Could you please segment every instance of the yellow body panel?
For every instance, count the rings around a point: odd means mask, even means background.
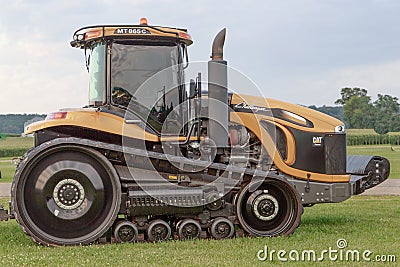
[[[159,141],[159,136],[144,131],[140,126],[133,124],[126,124],[123,118],[109,113],[100,112],[95,109],[77,109],[75,110],[68,110],[67,113],[66,118],[60,119],[54,119],[41,121],[28,125],[25,130],[25,134],[31,134],[42,129],[60,126],[71,126],[82,127],[124,136],[142,140],[157,142]]]

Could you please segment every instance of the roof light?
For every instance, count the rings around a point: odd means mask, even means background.
[[[144,18],[140,18],[140,25],[148,25],[148,23],[147,19],[143,17]]]
[[[99,37],[103,36],[102,35],[102,29],[94,29],[87,31],[85,34],[85,40],[87,40]]]
[[[188,33],[184,32],[179,32],[178,34],[180,38],[191,40],[192,40],[190,35]]]

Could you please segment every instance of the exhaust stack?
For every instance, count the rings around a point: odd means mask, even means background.
[[[226,28],[223,28],[216,36],[213,42],[211,59],[208,63],[208,99],[209,103],[208,108],[209,114],[209,124],[208,135],[212,141],[214,141],[217,148],[221,148],[228,147],[228,106],[227,61],[223,60],[223,49],[226,32]]]

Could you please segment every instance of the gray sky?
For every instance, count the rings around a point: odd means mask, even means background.
[[[340,87],[364,87],[374,99],[378,93],[400,97],[400,0],[357,0],[249,1],[199,1],[167,0],[163,1],[103,0],[76,1],[32,0],[2,1],[0,12],[0,82],[2,89],[0,96],[0,113],[46,113],[63,108],[84,106],[87,101],[87,74],[82,51],[69,46],[74,31],[83,26],[101,24],[138,24],[140,17],[148,17],[149,24],[187,28],[195,43],[189,49],[191,61],[205,61],[209,59],[212,39],[221,28],[227,27],[227,37],[225,45],[225,55],[229,65],[251,78],[266,97],[304,105],[331,105],[340,95]],[[246,93],[246,88],[235,88],[234,84],[229,85],[238,92]]]

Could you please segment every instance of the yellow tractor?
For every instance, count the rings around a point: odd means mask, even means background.
[[[66,245],[82,245],[98,242],[125,242],[204,238],[224,239],[242,235],[263,236],[290,235],[299,226],[304,207],[320,203],[341,202],[384,181],[389,175],[389,162],[385,158],[373,156],[346,156],[346,141],[345,126],[341,121],[308,108],[258,96],[242,95],[233,92],[234,85],[228,85],[228,66],[222,55],[226,30],[219,31],[214,40],[207,73],[197,73],[186,83],[185,71],[189,65],[187,47],[192,44],[191,36],[183,29],[148,25],[146,18],[141,20],[139,25],[104,25],[81,28],[74,33],[71,45],[84,51],[89,75],[89,104],[83,108],[62,110],[48,115],[46,120],[34,123],[26,127],[25,134],[34,134],[35,146],[21,158],[13,180],[9,215],[4,209],[0,213],[2,219],[15,218],[27,234],[38,243],[51,246]]]

